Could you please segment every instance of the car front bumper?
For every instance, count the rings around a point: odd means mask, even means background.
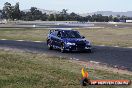
[[[88,51],[92,49],[92,46],[91,45],[83,46],[71,45],[66,47],[65,46],[65,50],[70,51]]]

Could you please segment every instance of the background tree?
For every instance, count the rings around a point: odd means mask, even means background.
[[[17,4],[13,7],[12,5],[12,11],[13,9],[12,15],[13,21],[15,19],[19,20],[21,15],[20,14],[19,3],[15,3]]]
[[[86,17],[87,21],[90,22],[92,21],[92,17],[89,15],[87,16]]]
[[[126,20],[127,18],[127,17],[123,15],[123,16],[120,17],[120,20]]]
[[[76,13],[72,12],[71,14],[70,12],[69,19],[71,21],[77,21],[78,17],[78,15]]]
[[[20,18],[21,16],[20,20],[26,20],[24,18],[26,17],[26,13],[24,11],[20,11]]]
[[[2,10],[0,10],[0,19],[2,19]]]
[[[60,13],[60,17],[62,21],[67,21],[68,19],[68,15],[67,11],[69,11],[67,9],[63,9]]]
[[[41,20],[43,15],[41,11],[39,11],[36,7],[32,7],[29,9],[31,10],[26,13],[26,18],[30,20],[31,21],[37,20]]]
[[[115,22],[119,22],[119,18],[118,17],[114,17],[113,21]]]
[[[3,13],[4,13],[6,19],[12,19],[12,14],[13,12],[12,7],[10,3],[6,2],[4,5],[3,9]]]
[[[48,15],[45,13],[43,14],[42,15],[41,20],[44,21],[46,21],[48,19]]]
[[[55,21],[55,19],[54,14],[50,14],[48,18],[49,21]]]
[[[109,21],[113,21],[113,16],[111,15],[108,17]]]
[[[109,17],[107,16],[103,16],[103,21],[101,22],[108,22],[109,21]]]

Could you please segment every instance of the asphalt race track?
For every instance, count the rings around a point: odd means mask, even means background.
[[[130,71],[132,71],[132,48],[123,48],[115,47],[99,46],[94,46],[93,49],[93,53],[74,52],[66,53],[60,53],[59,50],[48,50],[47,46],[46,48],[46,43],[44,42],[34,42],[20,41],[4,40],[0,40],[0,47],[6,47],[19,49],[23,50],[27,50],[33,52],[39,52],[48,54],[53,55],[66,57],[71,58],[73,58],[77,60],[88,61],[94,61],[104,63],[108,64],[107,65],[120,67],[126,69]]]

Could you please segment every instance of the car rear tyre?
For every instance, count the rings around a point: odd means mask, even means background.
[[[51,42],[49,39],[47,42],[48,49],[51,50],[53,49],[53,45],[52,47]]]

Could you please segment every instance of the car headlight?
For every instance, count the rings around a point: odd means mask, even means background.
[[[91,45],[91,43],[89,42],[87,42],[86,45]]]
[[[75,45],[75,43],[66,42],[68,43],[65,44],[70,45]]]

